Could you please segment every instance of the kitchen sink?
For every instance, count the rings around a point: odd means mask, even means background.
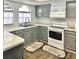
[[[35,26],[33,25],[29,22],[28,23],[26,22],[18,24],[22,27],[24,27]]]
[[[28,25],[19,25],[22,27],[26,27],[33,26],[35,25],[30,25],[32,24]]]

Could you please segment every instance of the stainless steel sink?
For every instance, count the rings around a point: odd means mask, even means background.
[[[34,25],[26,25],[24,26],[21,27],[27,27],[32,26]]]
[[[20,24],[21,27],[24,27],[35,26],[31,24],[27,25],[24,25]]]
[[[26,27],[33,26],[30,22],[26,23],[28,22],[23,22],[25,23],[20,23],[21,28],[22,27]]]

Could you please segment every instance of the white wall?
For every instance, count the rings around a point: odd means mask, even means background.
[[[58,18],[51,18],[47,17],[49,18],[45,17],[40,17],[42,18],[35,18],[37,19],[37,23],[49,25],[53,25],[53,22],[56,21],[60,23],[61,22],[67,23],[69,25],[67,26],[72,26],[74,29],[75,25],[76,18],[60,18],[62,19]],[[65,2],[67,1],[75,1],[73,0],[67,0],[63,2],[67,3]],[[51,3],[53,4],[55,2],[52,1]]]
[[[46,17],[39,18],[35,17],[35,6],[34,5],[30,5],[32,9],[32,24],[39,24],[40,22],[40,24],[53,25],[53,21],[64,22],[65,22],[69,21],[70,22],[69,20],[70,18],[58,19],[57,19]],[[14,15],[14,19],[13,17],[14,21],[14,24],[17,25],[18,25],[18,10],[23,4],[16,3],[12,3],[14,7],[14,13],[13,11]],[[74,18],[71,18],[71,21],[73,23],[75,19],[73,21],[72,19]],[[54,3],[52,2],[51,2],[52,4]]]
[[[13,13],[13,24],[15,25],[19,25],[19,16],[18,12],[20,7],[25,4],[18,3],[16,2],[12,2],[10,1],[12,4],[14,8]],[[32,6],[30,5],[26,5],[27,6]]]

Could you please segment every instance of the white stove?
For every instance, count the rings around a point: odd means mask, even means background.
[[[60,27],[56,27],[52,26],[53,27],[49,27],[48,30],[48,44],[57,48],[64,50],[64,28]]]

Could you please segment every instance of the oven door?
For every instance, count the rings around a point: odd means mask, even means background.
[[[64,30],[60,29],[62,30],[53,28],[51,29],[49,29],[48,32],[48,44],[57,48],[64,50]]]
[[[56,40],[62,41],[62,33],[57,32],[49,30],[49,37]]]

